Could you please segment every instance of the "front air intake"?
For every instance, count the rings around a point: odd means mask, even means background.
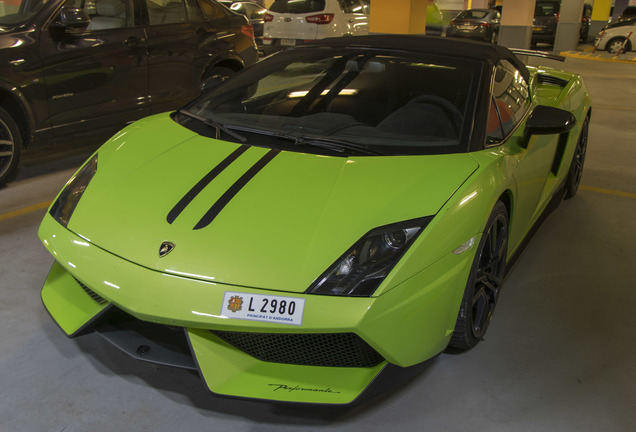
[[[283,334],[212,331],[213,334],[234,347],[259,360],[268,362],[312,366],[337,367],[370,367],[375,366],[384,361],[383,357],[356,334],[352,333],[302,334]]]

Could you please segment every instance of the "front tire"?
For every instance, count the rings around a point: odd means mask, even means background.
[[[588,138],[588,134],[589,118],[586,118],[582,127],[577,143],[566,181],[565,186],[566,190],[564,199],[569,199],[576,195],[582,175],[586,153]]]
[[[7,111],[0,107],[0,187],[4,185],[16,175],[21,153],[22,140],[17,123]]]
[[[606,49],[609,53],[616,54],[617,54],[623,45],[626,39],[622,37],[618,37],[611,40],[606,44]],[[628,42],[625,47],[623,53],[628,52],[631,48],[630,43]]]
[[[506,206],[499,200],[493,210],[486,225],[473,262],[467,283],[454,330],[448,347],[455,351],[465,351],[473,347],[482,340],[490,322],[502,287],[507,255],[509,217]]]

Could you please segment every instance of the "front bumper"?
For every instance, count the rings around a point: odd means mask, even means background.
[[[388,363],[403,367],[414,365],[435,356],[445,348],[452,333],[468,273],[472,262],[474,250],[458,255],[451,254],[407,281],[378,297],[364,298],[339,297],[273,292],[306,299],[302,326],[229,319],[220,315],[225,291],[263,294],[266,290],[226,285],[199,280],[191,275],[178,276],[148,269],[109,253],[63,227],[47,214],[39,230],[39,236],[56,261],[42,289],[42,300],[49,313],[67,335],[72,336],[91,328],[94,321],[111,308],[116,308],[141,321],[184,329],[195,365],[210,390],[223,395],[296,402],[341,404],[353,402],[369,385]],[[250,334],[327,335],[354,334],[379,355],[379,363],[358,367],[354,364],[350,367],[279,363],[258,359],[219,337],[219,332]]]

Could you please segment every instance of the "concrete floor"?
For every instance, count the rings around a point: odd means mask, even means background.
[[[44,208],[13,217],[8,213],[50,200],[74,170],[59,166],[23,170],[23,178],[0,191],[0,432],[77,431],[315,431],[384,431],[388,429],[427,431],[636,431],[636,313],[635,265],[636,255],[636,65],[570,58],[559,67],[583,73],[594,101],[589,148],[581,190],[547,219],[510,274],[485,342],[463,355],[440,355],[407,383],[357,406],[309,408],[221,398],[208,393],[197,376],[185,370],[153,365],[130,359],[94,334],[68,340],[49,317],[40,302],[39,291],[53,260],[35,237]]]

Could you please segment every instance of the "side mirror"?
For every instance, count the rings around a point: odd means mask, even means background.
[[[63,7],[59,15],[59,19],[54,22],[53,25],[58,28],[66,28],[71,29],[84,28],[88,26],[91,22],[90,18],[88,14],[84,9],[73,7]]]
[[[526,136],[535,135],[561,134],[570,131],[576,124],[576,119],[572,113],[561,109],[547,106],[539,105],[533,111],[526,122],[525,131]]]

